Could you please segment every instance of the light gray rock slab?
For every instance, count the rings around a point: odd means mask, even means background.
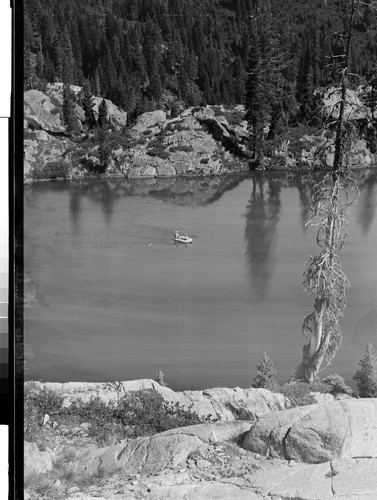
[[[36,443],[24,442],[24,470],[25,476],[29,474],[44,473],[51,471],[53,467],[54,453],[49,451],[40,451]]]
[[[340,496],[349,495],[351,499],[352,497],[364,499],[368,497],[377,499],[377,458],[360,458],[358,459],[334,460],[331,465],[333,475],[332,480],[332,486],[334,494]]]
[[[167,499],[182,500],[258,500],[261,498],[250,490],[251,489],[242,488],[237,485],[213,481],[197,484],[175,485],[175,486],[156,488],[144,497],[145,499],[154,500],[163,500]]]
[[[331,472],[330,463],[325,464],[313,465],[301,465],[293,468],[288,466],[284,466],[267,470],[261,470],[247,477],[250,484],[257,493],[270,498],[289,500],[324,500],[332,497],[331,480]]]
[[[331,402],[326,405],[320,405],[298,421],[293,424],[285,440],[285,448],[287,457],[301,462],[314,463],[326,462],[337,458],[360,457],[377,457],[377,397],[368,399],[349,399]]]
[[[60,114],[53,112],[55,110],[55,106],[51,103],[50,99],[47,95],[40,91],[32,89],[34,90],[29,90],[24,93],[24,114],[28,122],[30,119],[34,120],[42,129],[55,132],[63,132],[65,129],[60,118]]]
[[[259,418],[243,441],[243,448],[265,455],[308,463],[321,463],[330,461],[337,458],[358,457],[377,457],[377,399],[369,399],[347,399],[336,401],[321,405],[310,405],[268,414]]]
[[[243,433],[250,426],[250,422],[235,421],[221,424],[202,424],[174,429],[149,437],[132,440],[123,440],[120,444],[84,452],[80,457],[79,468],[88,473],[95,473],[101,469],[108,473],[117,472],[125,476],[137,473],[149,474],[158,473],[167,468],[185,464],[190,453],[205,445],[216,442],[222,442],[236,437]]]
[[[157,473],[165,468],[174,467],[185,462],[189,454],[199,448],[204,442],[196,436],[179,434],[171,435],[161,435],[152,436],[151,438],[139,438],[125,443],[96,450],[90,450],[80,457],[79,467],[87,473],[95,473],[101,469],[109,473],[117,472],[118,474],[126,476],[137,473],[149,474],[150,473]]]
[[[290,409],[261,416],[255,424],[253,424],[249,432],[246,436],[242,444],[243,448],[260,454],[266,456],[285,458],[285,448],[284,439],[288,432],[297,421],[299,421],[314,409],[318,405],[309,405]]]
[[[169,163],[165,162],[165,163],[156,167],[157,173],[158,176],[165,177],[171,177],[176,175],[176,171],[174,167]]]
[[[149,112],[144,113],[138,117],[136,123],[132,128],[132,132],[137,133],[141,133],[151,127],[155,126],[155,125],[164,123],[166,120],[166,113],[160,109],[155,111]]]
[[[169,430],[159,434],[160,436],[164,435],[166,436],[179,434],[196,436],[204,442],[213,444],[239,438],[238,437],[249,429],[252,422],[250,421],[232,421],[226,422],[206,423],[183,427]]]
[[[116,500],[114,499],[121,500],[136,500],[135,497],[127,495],[118,495],[109,497],[109,496],[103,497],[105,496],[95,496],[87,495],[82,493],[78,493],[73,496],[66,498],[66,500]]]

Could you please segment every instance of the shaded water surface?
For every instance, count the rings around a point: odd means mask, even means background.
[[[78,182],[51,182],[33,185],[25,190],[25,353],[27,378],[55,381],[99,381],[153,378],[160,369],[173,389],[201,388],[213,386],[248,386],[256,374],[255,367],[265,350],[273,360],[281,380],[287,379],[299,362],[304,341],[300,333],[303,318],[311,311],[312,298],[302,293],[302,274],[309,255],[316,251],[314,227],[305,227],[307,206],[313,181],[312,176],[302,176],[252,173],[242,177],[193,180],[90,180]],[[351,213],[349,229],[351,236],[342,254],[344,269],[352,284],[348,294],[348,305],[343,323],[344,342],[333,364],[323,374],[338,372],[350,380],[368,341],[377,341],[377,269],[376,265],[377,225],[375,214],[377,199],[377,175],[363,170],[359,175],[360,200]],[[172,237],[175,229],[188,233],[194,240],[192,245],[176,245]]]

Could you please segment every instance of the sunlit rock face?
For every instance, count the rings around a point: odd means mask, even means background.
[[[248,450],[271,456],[308,463],[321,463],[341,458],[366,457],[377,457],[377,399],[347,399],[320,405],[310,405],[282,411],[259,419],[251,428],[243,442],[243,447]]]
[[[247,170],[248,166],[246,159],[242,157],[245,150],[244,142],[247,137],[246,123],[243,119],[243,109],[226,110],[221,107],[188,108],[175,118],[168,118],[165,111],[159,110],[144,113],[137,118],[135,125],[125,132],[128,114],[106,99],[107,109],[107,120],[112,132],[117,132],[118,144],[113,145],[105,171],[101,172],[102,176],[123,176],[129,178],[153,178],[182,176],[195,177],[216,175]],[[61,159],[71,164],[71,159],[75,155],[75,164],[70,167],[70,177],[82,177],[89,174],[88,165],[95,167],[99,165],[98,145],[92,145],[96,140],[94,132],[90,130],[87,136],[89,147],[83,147],[68,136],[63,117],[63,83],[47,84],[45,92],[30,90],[25,92],[24,107],[25,146],[24,165],[25,180],[32,177],[32,169],[40,169],[48,162]],[[83,108],[78,104],[81,87],[71,85],[71,90],[78,98],[75,109],[78,126],[78,134],[84,138],[85,128],[85,114]],[[98,119],[98,109],[102,99],[93,96],[94,114]]]

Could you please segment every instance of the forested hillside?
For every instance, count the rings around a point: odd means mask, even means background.
[[[213,104],[237,104],[243,102],[251,48],[259,25],[266,22],[266,16],[259,15],[261,11],[257,0],[79,0],[24,0],[24,45],[25,89],[43,89],[46,83],[56,81],[80,85],[88,82],[92,93],[109,99],[128,112],[131,117],[157,107],[163,95],[169,91],[188,105]],[[342,0],[271,0],[271,14],[265,34],[278,62],[279,81],[286,97],[284,105],[288,115],[296,116],[314,88],[328,84],[333,76],[328,57],[340,50],[339,33],[346,28],[348,2]],[[356,19],[351,71],[365,76],[370,73],[377,59],[377,32],[375,20],[367,11]],[[261,2],[264,13],[268,2]]]

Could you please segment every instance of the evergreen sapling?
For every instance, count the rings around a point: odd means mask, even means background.
[[[252,387],[257,388],[275,389],[278,385],[275,379],[277,369],[274,366],[273,361],[269,357],[265,351],[260,363],[257,367],[258,374],[253,380]]]
[[[360,368],[355,373],[352,380],[355,380],[358,388],[359,396],[363,398],[372,398],[377,397],[377,354],[375,349],[372,343],[368,343],[367,346],[366,351],[363,357],[359,362]]]

